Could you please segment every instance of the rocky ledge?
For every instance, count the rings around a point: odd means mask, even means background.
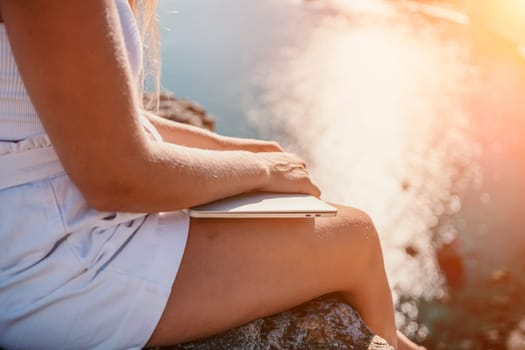
[[[160,93],[158,104],[158,109],[157,114],[167,119],[204,128],[210,130],[214,130],[215,126],[215,119],[211,116],[199,105],[197,103],[175,97],[172,93],[164,91]],[[153,95],[149,94],[144,94],[144,105],[146,109],[153,109],[154,104],[155,106]]]
[[[196,341],[165,348],[162,350],[242,350],[246,349],[255,350],[284,349],[356,349],[383,350],[392,349],[383,339],[373,334],[360,317],[349,305],[334,297],[317,299],[293,309],[273,316],[260,319],[218,335]],[[193,125],[213,130],[215,123],[213,118],[201,107],[191,102],[179,99],[170,93],[165,92],[160,95],[159,115],[168,119]],[[146,96],[146,106],[150,97]]]
[[[164,350],[242,350],[246,349],[255,350],[286,349],[294,350],[303,349],[324,349],[387,350],[392,349],[383,339],[373,334],[355,311],[351,307],[335,298],[323,298],[312,301],[294,309],[269,317],[257,320],[219,335],[167,348]]]

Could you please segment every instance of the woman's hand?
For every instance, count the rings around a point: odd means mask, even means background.
[[[258,190],[271,192],[294,193],[301,193],[310,194],[314,196],[319,197],[321,193],[319,188],[312,180],[307,171],[306,166],[304,161],[295,155],[289,153],[279,152],[261,152],[256,155],[263,163],[267,169],[269,174],[267,183]]]

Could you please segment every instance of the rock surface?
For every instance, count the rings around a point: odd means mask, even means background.
[[[300,349],[356,349],[384,350],[392,349],[383,339],[373,334],[368,328],[357,313],[347,304],[335,298],[320,298],[289,311],[255,321],[221,334],[196,341],[165,348],[163,350],[239,350]],[[159,110],[157,114],[168,119],[213,130],[215,125],[213,117],[209,116],[203,108],[191,102],[177,98],[169,92],[163,92],[160,96]],[[149,100],[151,96],[145,96],[145,107],[152,106]]]
[[[325,298],[312,301],[294,309],[269,317],[257,320],[219,335],[214,336],[197,341],[166,348],[163,350],[242,350],[246,349],[255,350],[286,349],[294,350],[299,349],[325,349],[386,350],[393,349],[381,338],[373,334],[364,323],[360,317],[351,307],[335,298]]]
[[[172,93],[166,91],[160,92],[158,111],[155,112],[162,117],[179,122],[204,128],[210,130],[214,130],[215,126],[215,119],[207,113],[203,108],[196,103],[175,97]],[[144,105],[146,109],[153,109],[155,104],[153,100],[153,96],[150,94],[144,94]]]

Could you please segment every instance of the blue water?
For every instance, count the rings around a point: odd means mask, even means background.
[[[181,97],[197,101],[206,107],[217,119],[217,129],[220,133],[245,137],[258,135],[257,130],[246,121],[246,111],[249,107],[249,99],[254,96],[252,81],[255,70],[263,62],[271,61],[278,50],[289,42],[293,28],[286,24],[287,19],[294,16],[289,4],[284,3],[278,6],[275,1],[235,1],[231,0],[211,1],[196,0],[192,1],[165,0],[161,2],[160,11],[163,67],[162,71],[163,85]]]
[[[217,131],[228,135],[271,138],[305,158],[326,199],[362,208],[371,214],[381,235],[389,277],[399,307],[398,322],[414,337],[427,341],[431,348],[468,349],[502,348],[507,332],[525,313],[525,302],[515,296],[525,291],[525,264],[522,260],[525,244],[523,237],[525,194],[525,111],[525,63],[510,35],[499,35],[494,24],[470,18],[468,13],[423,7],[413,2],[370,0],[289,1],[279,0],[240,1],[226,0],[163,0],[160,7],[163,47],[163,85],[177,95],[199,102],[217,118]],[[436,257],[436,246],[450,241],[460,265],[452,270]],[[492,274],[499,269],[511,276],[501,284],[490,282]],[[406,255],[407,246],[415,249],[415,256]],[[496,327],[499,333],[486,333]]]

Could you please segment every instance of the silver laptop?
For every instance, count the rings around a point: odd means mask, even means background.
[[[248,193],[212,202],[207,204],[194,207],[189,209],[189,213],[191,217],[200,218],[305,218],[334,216],[338,213],[336,208],[313,196],[301,194],[290,194],[274,193],[256,192],[254,193]]]

